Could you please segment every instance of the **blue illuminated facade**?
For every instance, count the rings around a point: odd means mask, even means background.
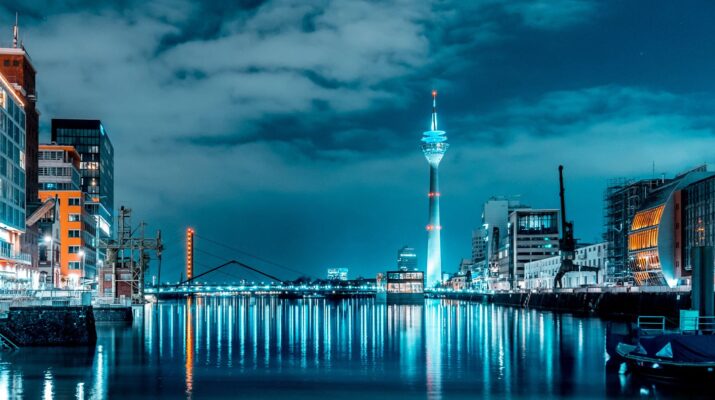
[[[440,163],[448,147],[446,132],[438,129],[438,125],[436,107],[436,91],[432,91],[433,105],[431,125],[431,129],[423,133],[421,148],[430,166],[430,190],[428,194],[429,200],[429,222],[426,228],[428,233],[426,287],[431,288],[437,285],[441,282],[441,241],[440,235],[441,227],[440,223],[439,200],[441,194],[439,190],[438,169]]]

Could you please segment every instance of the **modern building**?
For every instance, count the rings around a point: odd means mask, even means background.
[[[562,279],[562,288],[576,288],[586,286],[602,285],[605,281],[605,273],[607,269],[608,260],[607,242],[590,245],[585,245],[576,249],[574,264],[577,266],[582,266],[599,267],[599,273],[586,271],[570,272],[565,275]],[[555,277],[561,265],[561,258],[559,255],[525,263],[525,288],[534,290],[553,289]]]
[[[437,91],[432,91],[433,103],[431,126],[430,130],[423,133],[421,148],[429,164],[430,170],[430,189],[428,194],[429,202],[429,221],[426,229],[428,233],[427,260],[427,267],[426,286],[431,287],[438,286],[441,282],[442,269],[441,266],[441,241],[440,232],[442,228],[440,222],[440,217],[439,202],[441,195],[439,188],[438,173],[438,167],[448,147],[446,132],[438,129],[438,124],[436,108],[436,99]]]
[[[650,192],[635,214],[628,230],[628,251],[629,267],[636,285],[643,286],[675,286],[686,282],[691,270],[689,263],[690,248],[695,244],[701,234],[704,241],[712,227],[707,227],[705,222],[709,209],[715,204],[714,199],[707,196],[708,181],[714,179],[715,175],[707,165],[702,165],[688,171],[684,172]]]
[[[384,275],[386,278],[386,299],[388,303],[420,303],[424,302],[424,283],[425,279],[423,271],[389,271]]]
[[[22,249],[21,240],[26,228],[26,201],[25,140],[26,142],[24,100],[17,92],[14,85],[7,80],[4,76],[0,75],[0,219],[0,290],[7,289],[29,289],[37,286],[39,281],[39,273],[32,263],[31,255]]]
[[[403,271],[412,271],[417,270],[417,256],[414,247],[404,246],[398,250],[397,262],[397,266],[398,270]]]
[[[24,130],[23,142],[20,147],[19,154],[22,159],[24,178],[23,186],[24,198],[23,208],[26,215],[30,215],[38,206],[38,183],[37,179],[38,163],[39,121],[39,113],[36,108],[37,95],[36,88],[36,70],[26,49],[19,39],[19,28],[16,20],[13,30],[12,44],[8,46],[0,46],[0,71],[9,87],[8,92],[12,92],[18,99],[18,105],[25,111],[18,117],[22,120],[16,121]],[[37,270],[39,233],[37,227],[26,224],[24,233],[21,237],[20,245],[23,253],[29,254],[32,261],[32,269]]]
[[[103,241],[111,237],[114,213],[114,149],[107,132],[100,120],[60,119],[52,119],[51,134],[52,141],[59,145],[73,146],[80,155],[80,180],[81,190],[89,195],[87,206],[88,210],[96,219],[95,223],[100,235],[99,239]],[[100,253],[100,262],[105,256]]]
[[[607,281],[620,284],[631,282],[633,278],[633,274],[630,268],[628,244],[629,229],[635,215],[650,194],[659,187],[672,181],[663,177],[658,179],[629,180],[622,178],[609,181],[604,197],[604,241],[608,242],[609,260],[609,268],[607,272]]]
[[[61,279],[59,286],[66,287],[77,287],[95,279],[97,266],[96,243],[95,237],[97,232],[96,219],[87,211],[86,204],[90,198],[81,189],[79,168],[81,160],[79,153],[71,146],[61,145],[41,145],[39,153],[39,180],[41,187],[39,193],[40,201],[45,202],[55,198],[60,224],[59,235],[60,251],[59,262]],[[53,247],[56,238],[52,236],[46,242],[50,242]]]
[[[488,230],[484,225],[482,228],[476,229],[472,231],[472,252],[471,259],[473,263],[475,263],[487,259],[488,241]]]
[[[327,270],[327,279],[331,281],[347,281],[348,279],[348,268],[331,268]]]
[[[559,211],[555,209],[518,209],[510,213],[508,229],[508,240],[506,244],[506,252],[508,256],[508,263],[500,263],[499,277],[508,279],[510,289],[525,288],[525,271],[524,267],[526,263],[551,257],[559,254],[559,238],[558,219]]]

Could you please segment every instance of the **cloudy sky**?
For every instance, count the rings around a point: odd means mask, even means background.
[[[515,195],[534,207],[558,207],[557,165],[565,163],[568,201],[577,236],[586,241],[598,240],[602,231],[602,194],[609,178],[671,174],[714,158],[715,74],[714,3],[689,1],[686,6],[672,1],[604,2],[583,0],[367,1],[163,1],[1,0],[2,43],[10,42],[15,11],[20,13],[21,36],[37,68],[43,140],[48,141],[51,117],[102,119],[115,145],[116,203],[129,206],[154,229],[162,229],[167,242],[165,278],[176,280],[182,263],[183,230],[190,224],[202,235],[313,276],[323,276],[327,267],[346,266],[353,275],[371,275],[394,265],[397,248],[406,243],[416,246],[423,266],[426,249],[428,166],[419,149],[420,134],[429,127],[430,89],[439,90],[440,125],[447,131],[451,146],[441,165],[443,269],[454,271],[461,257],[469,257],[471,230],[480,224],[481,204],[491,195]],[[221,263],[221,257],[237,257],[287,279],[296,274],[199,239],[198,270]]]

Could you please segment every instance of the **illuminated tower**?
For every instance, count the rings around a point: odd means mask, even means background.
[[[436,98],[437,92],[432,90],[433,101],[433,105],[431,125],[431,129],[423,133],[422,142],[421,147],[430,167],[429,215],[429,222],[426,228],[428,233],[427,263],[426,280],[426,287],[431,288],[435,286],[441,282],[441,251],[440,234],[441,228],[439,210],[439,201],[440,195],[438,179],[438,170],[439,164],[448,147],[446,132],[438,130],[438,125],[436,107]]]

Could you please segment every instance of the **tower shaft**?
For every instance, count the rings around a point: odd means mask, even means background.
[[[441,282],[441,231],[439,201],[440,196],[439,187],[439,179],[438,168],[439,164],[434,164],[430,163],[430,182],[429,203],[429,223],[427,227],[428,235],[427,260],[426,283],[427,287],[433,287]]]

